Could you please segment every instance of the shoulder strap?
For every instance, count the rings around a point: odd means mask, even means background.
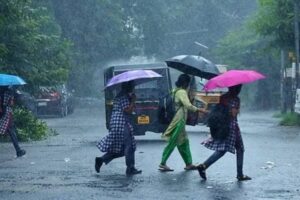
[[[173,93],[173,97],[174,99],[176,94],[180,89],[179,87],[178,89],[174,89],[176,90],[171,93]]]
[[[175,96],[178,91],[182,89],[181,88],[177,88],[173,93],[173,99],[175,105]],[[177,112],[182,106],[182,105],[181,103],[176,111]]]

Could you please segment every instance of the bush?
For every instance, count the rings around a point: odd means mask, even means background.
[[[20,142],[21,141],[28,141],[45,139],[50,131],[46,123],[36,118],[31,112],[26,109],[19,107],[15,107],[13,112],[14,118],[14,122],[16,126],[18,132],[17,136]],[[5,142],[9,141],[9,137],[5,135],[1,136],[0,140]]]
[[[17,106],[14,110],[14,119],[18,132],[18,137],[20,141],[24,141],[39,140],[44,139],[47,137],[48,127],[46,123],[38,119],[29,111],[25,109],[18,107]]]
[[[300,116],[299,114],[290,112],[291,113],[288,113],[282,114],[282,120],[280,121],[280,125],[289,126],[300,126]]]

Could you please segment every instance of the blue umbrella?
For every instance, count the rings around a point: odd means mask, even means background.
[[[0,86],[4,86],[19,85],[23,85],[27,83],[21,78],[21,77],[13,75],[5,74],[0,74]]]

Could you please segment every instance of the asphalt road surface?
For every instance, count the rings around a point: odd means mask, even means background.
[[[15,158],[15,153],[11,143],[0,143],[0,200],[30,200],[34,199],[45,200],[56,199],[60,200],[83,199],[157,199],[177,200],[188,199],[229,200],[233,199],[240,200],[257,200],[270,199],[274,200],[291,199],[300,199],[300,127],[283,127],[278,125],[278,119],[273,117],[274,112],[256,112],[242,113],[239,117],[240,124],[246,149],[244,164],[244,172],[254,180],[239,183],[236,179],[236,172],[235,155],[228,153],[216,163],[207,170],[208,181],[201,181],[197,171],[185,171],[183,162],[177,150],[175,149],[167,164],[176,170],[172,172],[164,173],[157,171],[163,149],[166,143],[160,139],[160,134],[148,133],[144,136],[137,136],[138,148],[136,152],[136,167],[143,170],[142,174],[131,177],[125,175],[125,162],[123,157],[113,161],[108,165],[103,165],[99,174],[94,172],[94,157],[102,155],[95,145],[98,140],[106,134],[104,115],[102,110],[93,108],[85,109],[77,109],[73,114],[63,118],[50,118],[44,119],[50,127],[56,130],[59,134],[43,141],[24,143],[20,144],[27,150],[27,156],[20,158]],[[187,127],[194,163],[202,163],[212,152],[199,144],[207,137],[208,131],[207,127],[198,126],[194,127]]]

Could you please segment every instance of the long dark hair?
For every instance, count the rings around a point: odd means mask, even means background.
[[[181,74],[178,78],[176,82],[175,83],[176,87],[180,87],[185,89],[189,86],[191,79],[189,75],[185,74]]]
[[[127,93],[129,93],[133,91],[134,87],[135,86],[134,81],[130,81],[122,83],[121,89],[122,87],[122,92]]]
[[[241,91],[242,85],[243,84],[238,84],[240,85],[237,85],[229,87],[229,91],[228,91],[231,96],[238,96]]]
[[[0,93],[2,94],[10,88],[7,86],[0,86]]]

